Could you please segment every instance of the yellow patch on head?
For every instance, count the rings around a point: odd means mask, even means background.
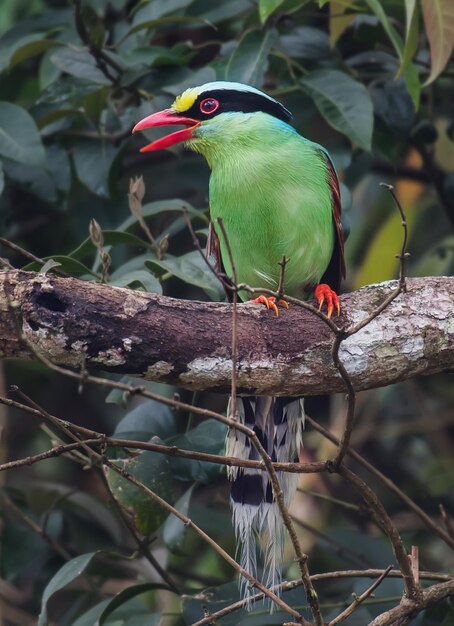
[[[178,113],[183,113],[189,110],[192,106],[196,100],[199,94],[199,90],[196,88],[190,88],[185,90],[181,95],[177,96],[171,107],[172,110]]]

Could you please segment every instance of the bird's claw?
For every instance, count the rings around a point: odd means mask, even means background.
[[[327,313],[328,318],[332,318],[331,317],[335,307],[338,314],[336,315],[340,316],[340,304],[339,299],[336,293],[326,284],[319,284],[315,289],[314,293],[315,297],[318,302],[320,311],[326,299]]]
[[[288,304],[285,300],[279,299],[276,303],[276,299],[274,296],[268,297],[262,295],[254,299],[251,299],[250,302],[255,303],[264,304],[268,309],[272,309],[275,313],[278,318],[279,315],[278,305],[282,305],[288,308]]]

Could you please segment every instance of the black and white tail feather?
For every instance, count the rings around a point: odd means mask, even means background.
[[[241,566],[268,587],[281,583],[285,532],[280,512],[272,492],[272,488],[267,472],[246,468],[228,467],[227,472],[232,484],[230,501]],[[239,421],[253,430],[273,462],[297,462],[302,442],[302,431],[304,424],[303,398],[275,397],[237,397],[237,413]],[[257,452],[246,435],[236,429],[230,429],[227,436],[226,449],[227,456],[234,456],[244,459],[261,460]],[[298,475],[278,471],[278,478],[286,507],[290,505],[296,490]],[[241,576],[240,585],[242,597],[248,599],[254,593],[247,580]],[[258,575],[259,563],[262,563],[262,576]]]

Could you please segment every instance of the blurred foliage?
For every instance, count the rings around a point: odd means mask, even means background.
[[[396,276],[401,237],[400,220],[379,181],[393,182],[410,222],[410,275],[452,274],[454,263],[454,146],[452,37],[454,32],[451,0],[131,0],[92,0],[71,5],[63,0],[2,1],[0,9],[0,235],[74,276],[184,298],[222,299],[222,291],[194,250],[182,212],[185,206],[203,244],[207,230],[207,167],[200,157],[177,148],[164,153],[139,155],[144,138],[129,133],[135,121],[168,105],[183,88],[216,79],[240,80],[259,87],[278,98],[292,111],[298,131],[328,147],[340,176],[346,230],[352,230],[347,245],[348,289]],[[24,623],[31,614],[61,626],[187,624],[239,597],[232,571],[190,530],[115,476],[100,476],[93,467],[60,457],[9,473],[2,509],[1,577],[13,592],[4,607],[4,625]],[[354,444],[375,466],[395,480],[430,516],[438,517],[440,502],[453,514],[453,389],[443,375],[360,394]],[[72,382],[51,374],[38,364],[9,363],[5,368],[5,382],[17,384],[48,411],[76,423],[127,438],[156,440],[190,449],[222,453],[225,433],[222,425],[113,392],[104,400],[100,391],[86,388],[79,396]],[[391,551],[347,487],[334,477],[301,476],[300,486],[313,495],[298,493],[293,514],[323,533],[318,539],[305,529],[300,532],[313,572],[369,566],[385,567],[393,561]],[[227,483],[220,466],[146,452],[134,457],[119,449],[115,457],[209,533],[233,555],[235,550],[229,512]],[[422,568],[445,571],[454,564],[445,547],[400,501],[367,476],[403,534],[407,545],[419,544]],[[10,410],[3,454],[15,459],[46,449],[55,436],[24,415]],[[106,492],[105,479],[146,538],[145,544],[185,595],[183,602],[141,554]],[[399,580],[387,580],[345,624],[362,626],[394,603],[402,591]],[[326,620],[335,615],[353,592],[360,593],[367,583],[355,578],[321,583],[318,588]],[[323,399],[308,399],[309,412],[335,431],[341,428],[344,408]],[[283,614],[270,616],[260,605],[251,613],[234,613],[220,624],[282,624]],[[223,398],[149,384],[152,389],[223,411]],[[445,603],[427,611],[411,623],[428,626],[454,623],[454,609]],[[329,457],[331,446],[314,432],[306,432],[306,459]],[[0,254],[16,267],[24,267],[24,258],[3,247]],[[306,606],[303,592],[297,589],[283,596],[296,607]],[[144,175],[147,195],[130,190],[130,178]],[[288,578],[298,576],[289,551]],[[43,528],[44,537],[32,530],[33,523]],[[40,270],[40,262],[25,267]]]

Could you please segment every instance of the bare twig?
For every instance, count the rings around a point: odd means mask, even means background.
[[[0,492],[0,498],[5,506],[28,527],[39,536],[47,543],[48,543],[55,552],[66,561],[70,560],[71,556],[68,551],[55,540],[52,536],[48,535],[44,529],[18,507],[5,492]]]
[[[159,575],[167,584],[176,594],[180,595],[181,591],[179,587],[175,582],[172,577],[160,564],[151,552],[149,544],[148,538],[142,539],[139,535],[132,521],[124,509],[122,505],[113,494],[106,476],[103,472],[99,472],[106,490],[109,494],[113,505],[117,511],[124,524],[136,543],[140,554],[146,559]]]
[[[208,626],[211,624],[215,624],[217,620],[227,615],[243,608],[250,603],[252,604],[264,599],[264,593],[259,593],[246,598],[248,599],[243,599],[229,605],[215,612],[192,624],[191,626]],[[298,580],[290,582],[284,582],[278,585],[271,587],[272,591],[282,593],[282,592],[296,588],[302,584],[302,580]]]
[[[398,569],[368,569],[364,570],[342,570],[312,575],[310,580],[319,582],[350,578],[374,578],[381,577],[386,572],[387,577],[394,578],[401,578],[403,573]],[[191,626],[207,626],[212,621],[245,607],[248,601],[254,603],[263,599],[264,595],[260,593],[250,597],[248,600],[244,599],[234,603],[212,614],[208,617],[196,622]],[[424,572],[420,572],[421,579],[434,580],[441,582],[454,582],[454,577],[442,573]],[[281,592],[292,589],[302,584],[301,579],[282,583],[280,587]]]
[[[94,57],[96,64],[101,71],[112,84],[117,84],[118,76],[122,74],[122,68],[108,55],[100,48],[93,43],[87,30],[83,19],[82,12],[81,0],[75,0],[74,6],[75,10],[75,23],[76,29],[83,43],[87,45],[90,53]],[[117,76],[114,76],[109,69],[113,69],[117,72]]]
[[[111,469],[146,493],[151,498],[179,519],[192,528],[212,547],[235,569],[250,582],[250,584],[257,588],[284,610],[294,617],[298,622],[304,626],[309,626],[309,623],[296,611],[270,591],[243,568],[208,535],[189,518],[180,512],[124,469],[93,450],[81,439],[71,431],[68,424],[58,418],[56,418],[48,413],[22,392],[16,386],[14,390],[30,403],[50,424],[59,429],[68,437],[74,441],[79,443],[80,447],[84,449],[88,456],[99,465],[103,464]]]
[[[405,214],[401,205],[394,191],[394,186],[381,182],[380,185],[388,189],[401,216],[403,232],[403,236],[400,253],[397,257],[400,263],[399,284],[401,291],[406,292],[406,286],[405,263],[409,255],[406,250],[407,249],[408,235],[408,227]]]
[[[67,421],[62,421],[70,430],[86,435],[90,439],[84,439],[83,443],[90,446],[121,447],[132,449],[148,450],[170,456],[174,456],[230,466],[249,468],[263,471],[267,471],[262,462],[258,461],[185,450],[179,448],[175,446],[168,446],[151,442],[145,442],[106,436],[105,434],[75,425]],[[73,442],[64,445],[60,445],[41,453],[5,463],[0,465],[0,471],[33,464],[42,460],[63,455],[81,447],[80,442]],[[304,463],[283,463],[277,462],[272,464],[276,470],[283,470],[295,473],[316,473],[326,471],[326,466],[324,462]],[[41,411],[11,399],[0,396],[0,403],[21,410],[39,418],[46,418]],[[54,416],[54,420],[60,419]]]
[[[383,484],[400,498],[410,509],[414,511],[422,521],[452,548],[454,549],[454,538],[447,533],[437,524],[410,498],[401,490],[397,486],[392,480],[387,477],[370,463],[356,451],[349,448],[346,453],[365,468],[373,475],[380,480]],[[339,439],[315,421],[310,416],[306,415],[306,420],[311,426],[334,444],[339,445]]]
[[[403,576],[405,595],[412,600],[419,601],[421,594],[421,589],[416,581],[405,549],[399,533],[397,529],[387,513],[383,505],[376,495],[364,481],[350,470],[344,466],[338,467],[338,473],[352,485],[359,493],[371,511],[377,524],[388,537],[392,545],[393,550]]]
[[[424,609],[450,596],[454,596],[454,579],[432,586],[427,589],[422,591],[422,598],[417,602],[403,598],[399,605],[378,616],[369,623],[368,626],[402,626],[405,624],[410,624],[413,618]]]
[[[443,504],[439,504],[439,508],[444,525],[449,536],[454,542],[454,527],[450,518],[449,517]]]
[[[411,552],[409,558],[413,575],[416,585],[419,585],[420,580],[419,571],[419,550],[418,546],[412,545],[411,548]]]
[[[224,289],[229,291],[233,288],[231,284],[221,272],[216,270],[216,268],[212,266],[209,260],[207,255],[203,249],[197,236],[194,230],[192,225],[187,207],[182,207],[183,216],[185,220],[187,227],[192,239],[193,244],[201,256],[206,266],[216,279],[220,281]]]
[[[185,526],[190,527],[224,559],[237,571],[248,580],[250,584],[260,590],[283,610],[293,616],[300,625],[307,626],[311,625],[301,615],[257,580],[231,557],[225,550],[188,517],[180,512],[154,492],[147,487],[133,476],[110,460],[104,458],[103,461],[107,466],[140,489],[156,502],[183,522]]]
[[[331,546],[340,557],[345,557],[358,565],[370,565],[370,562],[362,555],[355,552],[346,546],[333,539],[313,526],[300,519],[293,516],[293,520],[297,525],[311,533],[327,544]]]
[[[277,298],[278,300],[283,298],[285,282],[285,272],[286,266],[288,263],[290,259],[288,258],[284,255],[279,263],[281,270],[280,268],[280,273],[278,286],[277,291]]]
[[[0,237],[0,244],[7,248],[8,248],[26,258],[30,261],[34,262],[40,265],[40,266],[45,265],[46,261],[21,247],[5,238]],[[52,271],[57,274],[64,277],[70,276],[65,272],[61,270],[57,267],[53,267],[48,271]]]
[[[234,288],[232,294],[232,365],[231,386],[230,415],[233,419],[237,419],[237,371],[238,349],[237,315],[238,296],[238,292],[236,288]],[[238,281],[237,276],[236,267],[230,245],[222,218],[220,216],[217,221],[222,233],[227,250],[231,268],[233,285],[236,286]]]
[[[352,603],[347,607],[335,618],[329,622],[328,626],[336,626],[342,622],[354,612],[358,607],[362,603],[369,597],[370,597],[375,590],[388,575],[392,568],[391,564],[379,577],[376,581],[374,581],[370,587],[365,590],[362,594],[358,596],[354,593],[354,599]]]

